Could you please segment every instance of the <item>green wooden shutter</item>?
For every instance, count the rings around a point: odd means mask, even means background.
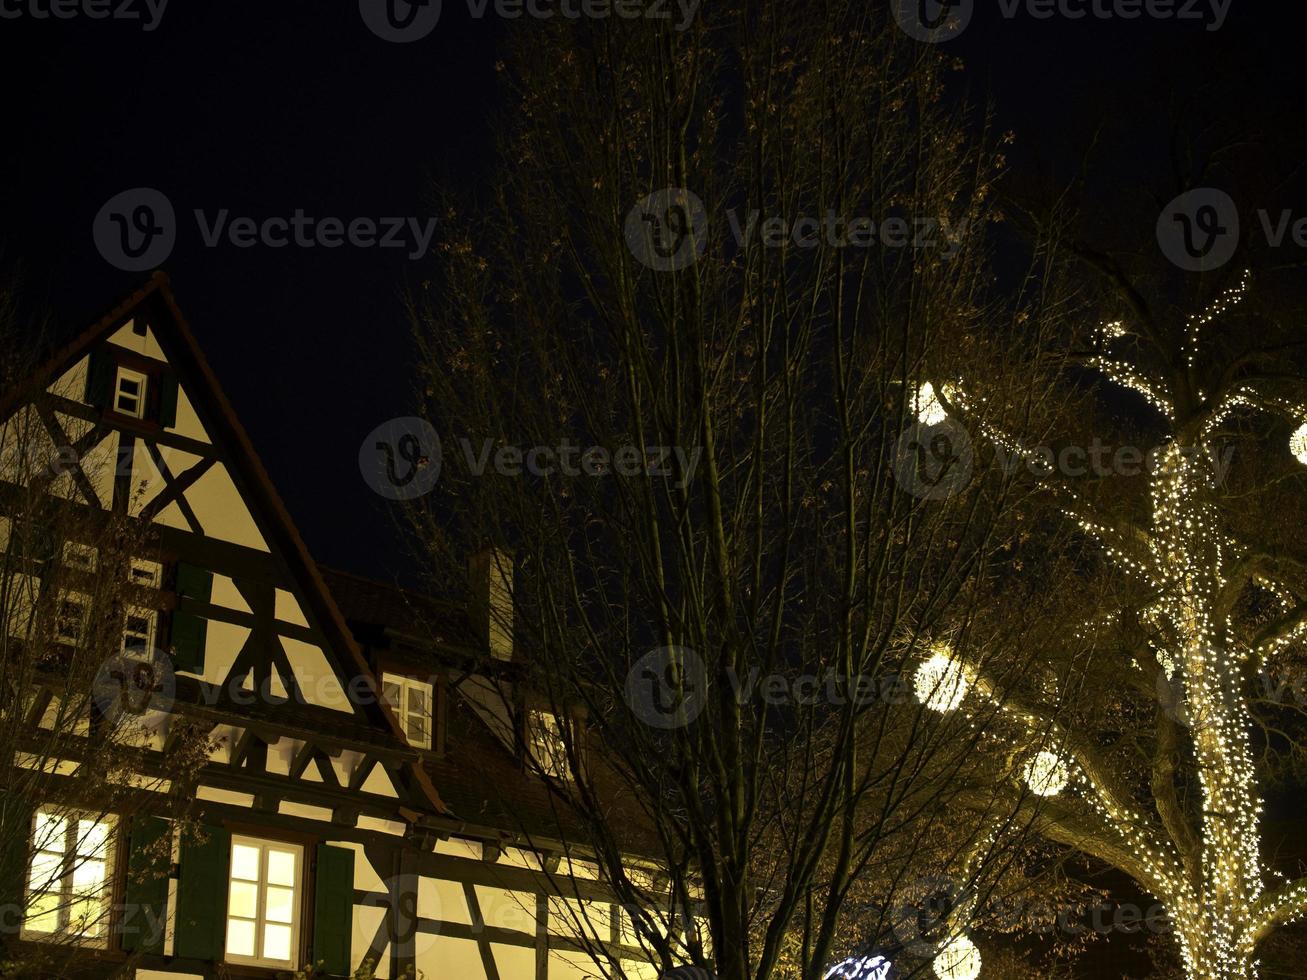
[[[203,831],[206,840],[202,843],[183,840],[179,867],[174,952],[176,957],[209,961],[219,960],[224,951],[226,906],[229,883],[230,849],[230,833],[220,827],[204,826]]]
[[[176,591],[179,596],[190,598],[206,603],[211,599],[213,575],[210,571],[182,562],[177,565],[177,580]]]
[[[91,351],[88,368],[85,401],[95,407],[105,409],[109,404],[115,369],[114,360],[108,352],[102,348]]]
[[[314,929],[312,961],[323,965],[323,970],[331,976],[346,977],[350,972],[354,882],[354,851],[321,843],[316,850],[316,871],[314,905]]]
[[[164,927],[168,896],[171,849],[163,842],[170,841],[171,827],[167,821],[151,816],[140,816],[133,820],[129,841],[128,876],[124,886],[124,903],[122,927],[122,945],[125,950],[162,955],[164,945]]]
[[[207,620],[190,612],[179,610],[172,617],[171,647],[176,669],[202,674],[204,669],[207,634]],[[211,601],[213,574],[207,570],[183,562],[177,565],[176,590],[179,597],[205,603]]]
[[[205,653],[207,641],[207,620],[188,612],[176,611],[171,616],[171,651],[175,669],[198,674],[203,674],[205,666]]]
[[[161,426],[166,428],[175,427],[178,401],[179,386],[177,377],[173,374],[167,372],[160,380],[160,397],[158,415],[158,421]]]
[[[27,880],[27,859],[34,809],[23,797],[4,790],[0,790],[0,859],[0,908],[18,910],[19,914],[0,916],[0,946],[16,937],[21,927],[26,905],[25,887]]]

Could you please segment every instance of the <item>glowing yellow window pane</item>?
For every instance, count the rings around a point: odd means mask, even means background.
[[[265,900],[265,919],[269,922],[290,924],[293,920],[293,907],[294,893],[293,889],[270,886],[267,890]]]
[[[294,854],[286,851],[268,850],[268,868],[267,879],[270,884],[286,886],[293,886],[295,882],[295,868],[296,862]]]
[[[69,907],[69,929],[75,935],[85,937],[97,937],[101,934],[104,921],[105,912],[98,894],[89,895],[82,894],[72,901]]]
[[[232,881],[229,894],[229,902],[228,911],[230,915],[243,918],[254,919],[257,914],[258,885],[248,882]]]
[[[65,849],[66,822],[64,818],[56,816],[43,812],[39,812],[36,817],[33,840],[34,847],[41,850],[53,850],[62,853]]]
[[[252,957],[256,956],[255,943],[255,922],[236,919],[228,919],[226,951],[230,955]]]
[[[77,854],[84,857],[102,858],[108,853],[109,831],[109,824],[101,822],[82,820],[77,824]]]
[[[63,902],[62,897],[59,893],[44,892],[34,895],[29,899],[26,922],[27,928],[34,931],[51,933],[57,931],[59,924],[59,912]]]
[[[291,927],[284,925],[268,924],[264,929],[264,958],[269,960],[284,961],[289,962],[291,958]]]
[[[256,882],[260,880],[259,867],[259,861],[260,853],[258,848],[235,844],[232,851],[231,877]]]
[[[58,893],[63,863],[63,854],[41,851],[33,855],[29,875],[29,888],[33,893],[53,890]]]

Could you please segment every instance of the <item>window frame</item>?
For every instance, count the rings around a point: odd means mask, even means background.
[[[539,775],[552,779],[569,780],[574,776],[567,752],[567,741],[563,733],[564,725],[574,725],[574,720],[569,717],[565,718],[547,708],[527,707],[525,714],[524,743],[529,762],[535,765]],[[543,731],[550,731],[556,735],[556,751],[550,751],[548,758],[540,752],[545,743],[537,734]],[[541,726],[540,720],[549,720],[550,726]],[[572,736],[575,745],[576,731],[574,726]],[[579,756],[581,747],[575,746]]]
[[[303,842],[260,836],[256,833],[231,830],[226,880],[227,900],[223,921],[221,962],[235,966],[280,970],[296,970],[303,955],[303,943],[306,927],[311,926],[306,920],[306,903],[309,890],[309,845]],[[289,960],[275,960],[259,955],[264,952],[264,930],[269,924],[290,926]],[[291,923],[270,922],[265,918],[268,887],[291,887]],[[268,880],[268,855],[272,850],[295,855],[294,883],[290,886],[272,885]],[[249,956],[232,952],[229,947],[229,930],[232,919],[253,923],[256,956]],[[232,885],[237,882],[255,884],[256,890],[255,918],[233,915],[231,909]],[[258,849],[258,882],[236,877],[234,873],[234,856],[237,845]]]
[[[108,812],[99,814],[76,809],[50,811],[46,806],[38,806],[33,811],[29,826],[27,855],[24,867],[23,892],[24,899],[23,916],[19,934],[20,940],[36,942],[70,942],[89,949],[108,950],[113,948],[120,880],[119,862],[124,850],[120,845],[122,822],[118,814]],[[40,846],[36,838],[37,824],[43,812],[74,825],[86,821],[107,825],[103,855],[86,857],[77,853],[78,837],[68,826],[64,830],[65,843],[60,860],[64,865],[59,876],[60,904],[56,910],[60,925],[54,930],[34,929],[29,924],[33,903],[32,866],[38,854],[60,853]],[[86,860],[98,860],[103,864],[104,872],[99,888],[101,908],[100,916],[95,920],[99,926],[99,936],[89,936],[70,931],[76,869]]]
[[[382,698],[395,714],[406,741],[410,746],[429,751],[433,749],[436,742],[434,735],[436,720],[436,695],[437,685],[430,679],[426,680],[408,675],[383,670],[381,676]],[[422,693],[426,698],[425,719],[425,728],[426,736],[424,741],[414,739],[409,727],[410,716],[416,713],[410,707],[410,697],[416,691]],[[390,684],[399,687],[401,694],[401,705],[394,705],[387,695],[387,688]]]
[[[54,598],[55,607],[51,621],[51,636],[56,643],[78,648],[83,644],[89,629],[92,600],[91,596],[75,590],[61,590]],[[64,608],[66,604],[79,606],[81,611],[77,618],[78,622],[77,636],[72,637],[63,630],[65,621]]]
[[[148,400],[151,377],[146,372],[129,367],[122,363],[116,363],[114,379],[110,397],[110,404],[113,412],[123,417],[143,421],[147,418],[148,411]],[[136,410],[129,410],[122,407],[120,400],[124,395],[121,389],[122,380],[135,381],[139,387],[138,394],[124,396],[136,400]]]

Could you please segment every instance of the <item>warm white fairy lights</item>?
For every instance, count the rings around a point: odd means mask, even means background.
[[[1066,763],[1055,753],[1046,750],[1038,752],[1028,760],[1023,770],[1023,777],[1031,792],[1039,796],[1048,797],[1056,796],[1065,789],[1070,779],[1070,770]]]
[[[980,976],[981,966],[981,954],[975,944],[965,935],[959,935],[949,940],[932,961],[932,969],[938,980],[975,980]]]
[[[919,702],[934,711],[949,712],[958,708],[966,697],[970,684],[965,668],[953,658],[950,648],[941,646],[917,668],[914,679],[915,694]]]
[[[948,412],[937,396],[933,386],[930,382],[924,382],[919,387],[913,399],[913,410],[921,424],[931,426],[943,423],[948,417]],[[946,390],[945,397],[949,396]]]
[[[1307,465],[1307,421],[1300,426],[1291,434],[1289,445],[1290,451],[1300,464]]]
[[[1222,426],[1232,413],[1253,410],[1283,414],[1301,425],[1289,439],[1289,451],[1307,466],[1307,406],[1245,380],[1213,393],[1210,404],[1196,376],[1186,379],[1197,399],[1116,356],[1115,340],[1134,335],[1119,321],[1098,327],[1104,349],[1113,344],[1114,356],[1092,356],[1088,362],[1110,379],[1143,395],[1192,445],[1183,447],[1174,436],[1151,471],[1150,518],[1121,528],[1057,486],[1067,512],[1085,532],[1100,542],[1108,559],[1155,595],[1139,619],[1150,635],[1153,654],[1184,701],[1184,716],[1171,718],[1184,732],[1196,762],[1200,796],[1196,849],[1191,855],[1152,809],[1137,802],[1101,764],[1092,745],[1066,743],[1054,725],[1028,711],[1004,707],[1005,716],[1025,730],[1033,748],[1057,742],[1059,752],[1033,751],[1020,772],[1033,793],[1051,796],[1075,786],[1077,793],[1064,804],[1088,812],[1104,842],[1124,856],[1120,862],[1168,907],[1189,980],[1253,980],[1257,975],[1256,944],[1274,927],[1307,914],[1307,881],[1277,882],[1261,861],[1259,826],[1262,809],[1250,735],[1252,720],[1244,686],[1249,667],[1307,633],[1307,617],[1293,614],[1302,607],[1290,589],[1263,578],[1255,582],[1278,599],[1283,627],[1254,646],[1241,636],[1229,612],[1227,587],[1249,552],[1225,529],[1214,498]],[[916,672],[917,698],[940,711],[959,708],[968,686],[978,696],[1000,698],[983,673],[964,672],[951,656],[937,653]],[[1250,281],[1246,272],[1240,283],[1186,323],[1181,363],[1193,369],[1203,332],[1244,299]],[[940,952],[935,965],[937,977],[958,980],[979,975],[962,938]]]

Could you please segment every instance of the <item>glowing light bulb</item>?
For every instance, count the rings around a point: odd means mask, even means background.
[[[1055,796],[1065,788],[1070,778],[1069,768],[1056,754],[1048,751],[1039,751],[1027,762],[1024,771],[1024,779],[1032,792],[1043,797]]]
[[[931,426],[940,424],[948,418],[947,410],[939,400],[930,382],[925,382],[919,388],[914,398],[913,409],[920,423],[924,425]]]
[[[969,684],[964,668],[952,658],[950,649],[941,647],[919,666],[915,674],[915,693],[919,701],[932,710],[946,712],[954,710],[961,704],[967,693]]]
[[[938,980],[978,980],[981,968],[981,955],[979,950],[967,936],[959,935],[948,942],[932,962],[932,968]]]
[[[1290,437],[1289,447],[1291,452],[1301,464],[1307,465],[1307,423],[1303,423]]]

